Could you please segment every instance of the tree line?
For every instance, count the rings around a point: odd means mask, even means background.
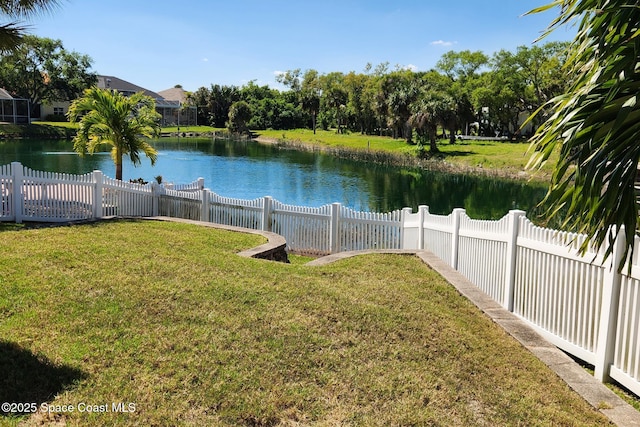
[[[397,67],[391,70],[387,62],[374,66],[368,63],[363,72],[333,72],[322,74],[313,69],[306,70],[294,69],[280,74],[275,79],[288,89],[280,91],[267,85],[261,86],[252,81],[242,87],[213,84],[209,87],[202,87],[190,94],[189,103],[197,108],[198,122],[242,132],[246,130],[308,128],[337,129],[338,133],[353,132],[391,136],[404,139],[408,142],[434,142],[438,131],[442,130],[452,139],[457,132],[487,136],[518,134],[523,118],[564,92],[568,79],[562,68],[566,60],[567,42],[550,42],[540,46],[519,46],[515,52],[501,50],[490,57],[480,51],[451,51],[444,54],[431,71],[419,72]],[[534,126],[544,121],[544,115],[537,115]]]

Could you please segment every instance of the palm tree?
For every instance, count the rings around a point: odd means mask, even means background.
[[[640,155],[640,56],[640,10],[636,0],[556,0],[529,13],[535,13],[555,7],[560,7],[560,15],[550,24],[547,34],[559,26],[576,19],[580,20],[577,35],[569,47],[567,75],[572,77],[568,92],[551,100],[541,111],[547,106],[552,107],[552,114],[533,137],[532,143],[538,155],[531,162],[539,166],[557,149],[560,153],[546,199],[550,207],[548,212],[551,217],[566,209],[564,223],[566,227],[589,235],[592,239],[583,243],[582,252],[586,251],[591,243],[600,248],[606,241],[613,242],[617,229],[624,225],[626,244],[623,260],[633,253],[635,235],[638,225],[638,204],[634,187]],[[607,256],[611,254],[613,245],[608,245]]]
[[[312,125],[314,136],[316,133],[316,126],[317,116],[319,112],[320,106],[320,98],[316,90],[310,89],[302,91],[301,98],[302,109],[311,115],[312,119]]]
[[[421,151],[425,140],[428,140],[430,153],[434,154],[439,151],[436,141],[437,137],[437,128],[440,121],[438,100],[433,97],[423,97],[412,105],[413,112],[409,118],[408,123],[417,131],[419,143]]]
[[[52,10],[58,4],[58,0],[0,0],[0,14],[5,15],[15,20],[16,19],[28,18],[40,12],[44,12]],[[0,24],[0,52],[6,52],[15,49],[20,43],[27,27],[21,26],[18,22],[14,21],[4,24]]]
[[[151,165],[155,164],[157,152],[144,138],[156,137],[159,133],[159,124],[160,116],[155,110],[155,101],[150,97],[140,93],[127,97],[116,91],[94,87],[84,91],[84,96],[76,100],[71,104],[68,115],[72,123],[79,123],[78,133],[74,139],[74,149],[81,155],[88,153],[92,154],[99,150],[101,146],[112,146],[111,155],[116,167],[116,179],[122,180],[122,161],[123,155],[128,155],[135,166],[141,164],[140,152],[143,152],[151,161]]]

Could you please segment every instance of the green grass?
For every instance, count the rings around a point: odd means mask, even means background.
[[[406,144],[404,140],[372,135],[362,135],[359,133],[338,134],[335,130],[325,130],[317,129],[315,136],[312,130],[306,129],[296,129],[294,130],[261,130],[255,132],[261,137],[278,140],[285,141],[301,142],[320,146],[378,150],[386,151],[398,154],[403,154],[405,153],[414,154],[416,147],[411,145]]]
[[[33,125],[40,126],[48,126],[64,128],[68,129],[77,130],[78,128],[78,124],[76,123],[72,123],[64,121],[62,122],[57,122],[39,121],[35,121],[34,120]]]
[[[33,424],[55,422],[73,425],[448,425],[604,425],[608,421],[571,390],[557,376],[463,298],[447,282],[413,256],[373,255],[352,258],[322,268],[241,258],[234,253],[263,242],[262,237],[181,224],[143,221],[118,221],[66,227],[31,229],[0,225],[0,385],[0,401],[47,402],[52,405],[135,403],[135,412],[73,412],[14,417],[0,416],[0,425],[13,425],[25,420]]]
[[[17,137],[63,139],[68,138],[75,132],[75,128],[54,123],[33,122],[35,124],[26,125],[0,124],[0,137],[7,137],[12,138]]]
[[[446,140],[440,140],[437,145],[441,153],[434,158],[451,165],[453,170],[474,171],[482,170],[514,178],[527,178],[533,176],[534,180],[544,181],[548,180],[552,171],[552,167],[557,158],[553,157],[538,173],[526,169],[526,165],[530,157],[529,144],[525,142],[517,143],[498,141],[459,141],[452,145]],[[337,134],[335,130],[318,130],[315,136],[311,130],[301,129],[284,131],[266,130],[257,132],[262,138],[280,141],[296,142],[326,148],[342,148],[354,150],[375,150],[403,156],[407,154],[417,156],[417,146],[406,144],[405,140],[379,136],[363,135],[357,133]]]
[[[182,132],[211,133],[217,131],[222,132],[226,132],[226,129],[222,128],[217,128],[209,126],[171,126],[167,127],[163,127],[161,131],[164,133],[173,133],[178,132],[178,128]]]
[[[216,128],[209,126],[180,126],[179,128],[181,132],[195,132],[204,133],[218,131],[224,131],[227,129],[221,128]],[[57,127],[75,130],[78,128],[77,124],[66,122],[48,122],[42,121],[40,122],[33,122],[34,125],[41,126],[46,126]],[[171,126],[167,127],[162,127],[161,132],[169,133],[178,132],[178,126]]]

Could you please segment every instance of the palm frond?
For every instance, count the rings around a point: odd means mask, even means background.
[[[564,226],[589,235],[591,239],[582,245],[581,250],[586,251],[591,244],[600,247],[611,241],[615,230],[624,227],[627,240],[625,259],[634,251],[634,236],[638,226],[638,204],[634,187],[640,155],[640,105],[637,98],[640,91],[639,57],[640,47],[640,9],[635,1],[615,0],[604,2],[596,0],[561,0],[530,12],[535,13],[556,6],[561,8],[560,16],[551,23],[549,30],[575,19],[581,19],[578,33],[570,48],[569,61],[570,71],[577,77],[567,93],[549,102],[554,112],[532,138],[532,147],[537,155],[529,163],[537,168],[559,149],[560,157],[554,171],[548,193],[543,203],[548,206],[547,215],[564,215]],[[612,246],[608,244],[605,256],[611,255]]]

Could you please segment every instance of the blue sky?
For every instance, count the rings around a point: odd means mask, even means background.
[[[554,10],[529,17],[522,14],[551,0],[499,0],[489,1],[467,0],[325,0],[318,1],[295,0],[156,0],[152,2],[135,0],[61,0],[60,7],[53,12],[36,17],[29,22],[32,34],[61,40],[66,49],[89,55],[93,60],[93,70],[100,74],[116,76],[154,91],[161,91],[179,84],[191,91],[214,84],[241,86],[254,79],[257,84],[279,87],[275,80],[275,73],[292,69],[315,69],[321,72],[362,72],[368,62],[375,65],[388,61],[392,69],[396,65],[422,70],[432,69],[442,54],[450,50],[480,50],[489,55],[501,49],[513,50],[520,45],[530,46],[555,16]],[[576,29],[566,28],[555,32],[549,40],[571,40]]]

